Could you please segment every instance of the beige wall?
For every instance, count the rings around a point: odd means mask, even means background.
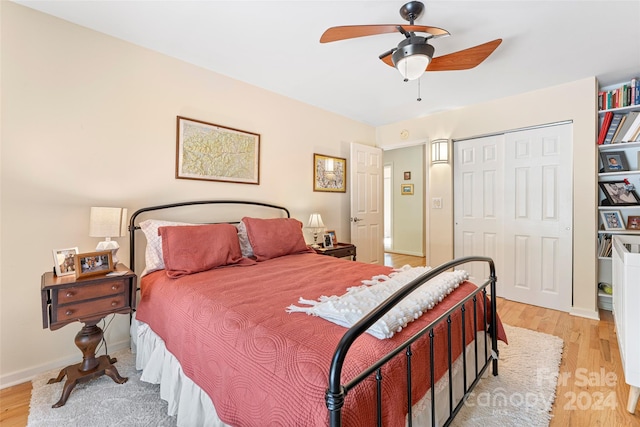
[[[320,212],[326,225],[349,240],[349,194],[312,192],[312,161],[314,152],[348,158],[350,141],[371,145],[375,144],[374,128],[72,24],[3,0],[0,4],[2,32],[1,97],[1,162],[0,363],[0,383],[2,387],[48,369],[79,361],[80,353],[72,342],[81,324],[72,324],[54,332],[42,329],[40,294],[41,274],[53,267],[51,249],[78,246],[81,251],[93,251],[99,239],[87,237],[90,206],[123,206],[131,213],[140,207],[182,200],[221,198],[267,201],[289,207],[293,216],[305,221],[311,212]],[[179,115],[261,134],[260,186],[175,179],[175,125]],[[118,315],[107,333],[110,350],[128,343],[128,316]],[[120,238],[120,259],[128,260],[127,238]]]
[[[429,140],[440,138],[460,139],[543,124],[569,120],[573,120],[573,155],[574,185],[573,206],[574,212],[573,225],[574,257],[573,266],[573,313],[590,317],[597,317],[596,282],[596,264],[595,260],[596,246],[595,231],[597,227],[597,180],[595,172],[597,165],[595,142],[597,125],[596,108],[597,83],[595,78],[586,78],[575,82],[477,105],[384,126],[377,129],[377,138],[388,145],[390,141],[397,141],[401,130],[406,128],[414,138]],[[434,197],[443,197],[443,209],[429,209],[427,249],[429,265],[437,265],[450,259],[453,255],[453,220],[452,170],[451,163],[447,165],[431,165],[428,180],[429,184],[427,199]]]
[[[425,189],[424,172],[424,144],[384,151],[383,156],[384,165],[391,164],[393,169],[392,184],[392,242],[391,251],[398,253],[424,257],[424,193]],[[414,184],[414,195],[401,195],[401,184]],[[411,179],[404,181],[404,171],[411,171]]]

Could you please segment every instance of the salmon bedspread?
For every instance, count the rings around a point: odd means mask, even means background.
[[[286,426],[324,426],[328,424],[328,414],[324,398],[331,358],[339,341],[347,329],[320,318],[300,313],[288,313],[284,310],[302,297],[311,298],[344,294],[349,287],[362,285],[361,281],[394,271],[389,267],[362,263],[309,253],[274,258],[248,266],[223,267],[174,279],[169,278],[163,269],[141,278],[141,297],[136,316],[163,339],[167,348],[179,361],[185,374],[209,395],[221,420],[228,425],[249,426],[277,425]],[[343,371],[342,383],[350,380],[477,288],[471,282],[464,282],[442,302],[391,338],[381,340],[367,334],[357,339],[348,354]],[[383,367],[382,397],[385,426],[404,426],[406,411],[406,358],[400,355]],[[343,410],[344,426],[375,426],[375,382],[371,378],[349,392]],[[429,388],[429,344],[426,335],[413,345],[412,404],[418,401]],[[435,382],[446,372],[448,364],[446,321],[435,329]],[[453,361],[462,353],[460,315],[453,317]],[[473,309],[469,300],[466,320],[468,332],[473,330]],[[479,297],[477,306],[478,328],[482,328],[483,308]],[[473,340],[473,334],[467,333],[467,344]]]

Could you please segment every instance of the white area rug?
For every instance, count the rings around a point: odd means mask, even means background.
[[[454,421],[453,426],[548,426],[551,417],[549,413],[554,400],[563,342],[560,338],[520,328],[504,325],[510,342],[508,346],[500,342],[499,376],[483,378]],[[129,377],[128,381],[121,385],[104,376],[76,387],[63,407],[54,409],[50,406],[59,400],[64,382],[48,385],[47,381],[58,374],[58,370],[44,374],[33,380],[33,388],[28,423],[29,427],[95,426],[175,426],[175,418],[167,416],[167,404],[159,398],[159,386],[141,382],[139,373],[134,369],[134,358],[129,351],[120,351],[110,355],[119,359],[116,365],[121,375]]]

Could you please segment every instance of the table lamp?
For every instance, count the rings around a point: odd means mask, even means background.
[[[115,265],[118,261],[116,255],[120,245],[115,241],[111,240],[112,237],[118,237],[125,236],[127,231],[127,208],[102,207],[91,207],[89,237],[101,237],[106,239],[98,243],[95,251],[100,251],[111,250],[113,263]]]
[[[312,213],[309,219],[308,225],[313,231],[314,242],[311,246],[314,248],[319,248],[317,241],[319,230],[323,229],[325,226],[319,213]]]

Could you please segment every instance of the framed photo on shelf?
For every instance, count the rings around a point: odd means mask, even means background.
[[[334,247],[332,235],[328,233],[325,233],[323,236],[323,246],[325,249],[328,248],[332,248]]]
[[[313,162],[314,167],[313,174],[313,191],[324,192],[346,192],[346,159],[314,153]]]
[[[630,230],[640,230],[640,216],[628,216],[627,223],[627,229]]]
[[[611,181],[607,182],[600,182],[599,185],[603,192],[610,206],[615,206],[636,205],[640,204],[640,199],[634,190],[628,190],[624,181]]]
[[[338,241],[337,240],[336,234],[334,230],[327,230],[326,233],[327,234],[331,235],[332,242],[334,246],[337,246]]]
[[[414,193],[414,184],[401,184],[401,195],[413,195]]]
[[[599,153],[602,161],[603,167],[603,172],[612,172],[629,171],[628,165],[624,151],[607,151]]]
[[[57,249],[53,250],[54,267],[56,276],[61,276],[70,275],[75,273],[75,255],[78,254],[78,247],[71,247],[73,248]]]
[[[201,121],[177,116],[176,179],[186,179],[216,181],[251,184],[259,184],[259,168],[260,138],[259,134],[226,127]]]
[[[604,226],[605,230],[624,230],[625,226],[623,218],[620,211],[614,210],[609,211],[600,211],[601,218]]]
[[[112,258],[112,253],[109,249],[108,251],[101,251],[77,254],[75,256],[75,268],[76,278],[83,278],[93,276],[106,274],[114,270],[114,266]]]

